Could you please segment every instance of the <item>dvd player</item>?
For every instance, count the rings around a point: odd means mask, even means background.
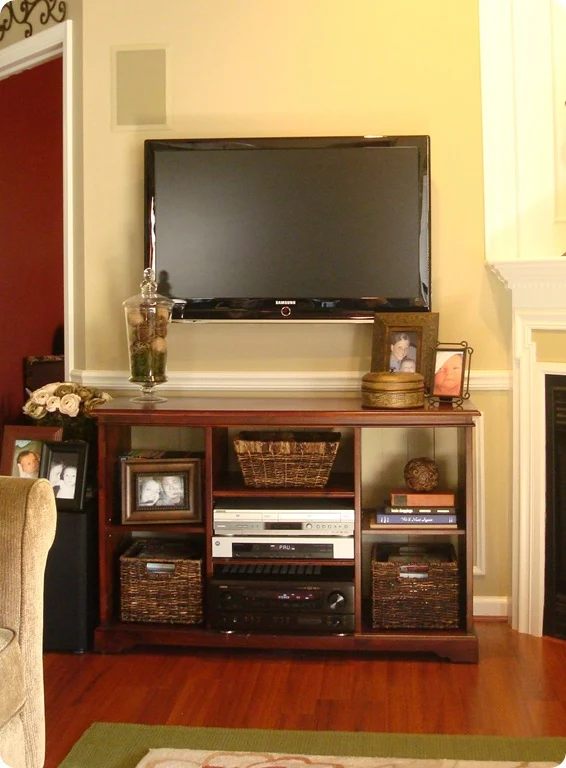
[[[273,535],[290,536],[294,535],[353,536],[355,513],[354,508],[337,506],[327,502],[322,503],[310,502],[308,506],[298,506],[291,503],[245,503],[235,504],[231,502],[229,505],[216,507],[213,511],[213,519],[214,533],[224,535],[250,534],[255,535]]]
[[[212,540],[212,556],[216,558],[231,558],[252,559],[256,558],[301,559],[354,559],[354,542],[353,537],[304,537],[298,541],[283,537],[257,536],[214,536]]]

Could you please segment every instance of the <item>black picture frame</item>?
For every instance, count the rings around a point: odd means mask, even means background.
[[[42,453],[39,476],[48,479],[54,491],[57,509],[64,511],[82,511],[84,507],[89,447],[88,441],[74,440],[59,442],[46,442]]]
[[[201,458],[184,458],[174,459],[122,459],[122,524],[168,524],[172,523],[199,524],[202,520],[201,483]],[[170,485],[176,493],[167,494]]]

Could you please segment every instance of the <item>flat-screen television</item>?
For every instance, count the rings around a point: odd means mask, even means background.
[[[155,139],[145,141],[145,193],[144,197],[145,265],[155,270],[159,293],[175,299],[174,320],[369,320],[376,312],[431,311],[430,204],[430,144],[428,136],[406,136],[200,139]]]

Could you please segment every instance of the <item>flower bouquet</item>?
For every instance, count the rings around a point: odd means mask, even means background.
[[[65,439],[84,439],[92,442],[96,435],[96,424],[91,413],[94,409],[112,399],[110,395],[100,390],[70,382],[55,382],[43,386],[30,393],[29,398],[23,408],[23,413],[30,418],[46,426],[63,426]]]

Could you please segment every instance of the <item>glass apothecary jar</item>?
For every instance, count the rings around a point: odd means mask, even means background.
[[[141,293],[123,302],[127,330],[130,372],[129,381],[139,384],[141,388],[140,394],[132,399],[137,402],[161,402],[167,399],[156,394],[155,387],[166,382],[167,352],[167,333],[174,301],[157,293],[154,270],[146,268],[141,286]]]

